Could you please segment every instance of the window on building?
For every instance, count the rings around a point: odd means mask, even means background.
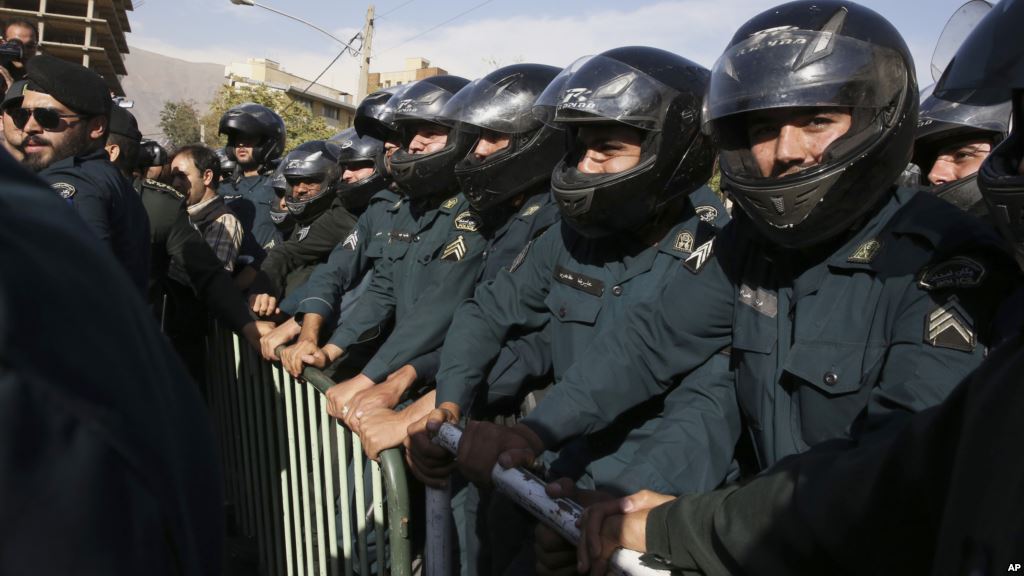
[[[339,116],[339,109],[333,107],[325,106],[323,110],[323,116],[329,119],[338,120]]]
[[[295,102],[307,110],[311,112],[313,111],[313,105],[312,101],[304,98],[296,97],[294,100]]]

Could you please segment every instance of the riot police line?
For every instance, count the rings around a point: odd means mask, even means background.
[[[400,450],[411,473],[426,487],[450,489],[461,574],[604,573],[618,547],[649,554],[647,563],[687,573],[989,573],[1006,570],[1023,551],[1020,465],[986,474],[1015,453],[1021,400],[1015,377],[1020,334],[1021,153],[1009,116],[1020,113],[1020,44],[1011,36],[1024,17],[1020,0],[1004,0],[983,19],[922,103],[907,43],[885,18],[853,2],[789,2],[753,17],[737,31],[711,70],[656,47],[621,47],[578,59],[565,69],[539,64],[508,65],[475,80],[443,75],[376,92],[359,104],[352,129],[289,149],[282,117],[258,103],[234,107],[220,121],[224,151],[194,145],[169,152],[144,142],[130,113],[112,104],[98,75],[44,54],[33,57],[3,99],[5,150],[62,198],[54,213],[74,212],[122,267],[137,289],[159,321],[138,331],[162,329],[209,400],[224,408],[224,382],[246,369],[279,377],[246,380],[261,388],[321,370],[333,384],[307,399],[321,414],[293,436],[330,438],[301,456],[302,465],[354,440],[372,461]],[[151,490],[170,523],[167,549],[150,544],[184,573],[219,572],[222,513],[190,495],[201,488],[172,475],[180,484]],[[385,546],[395,535],[375,532],[375,567],[352,546],[354,534],[310,528],[308,511],[289,546],[275,539],[273,523],[261,523],[264,571],[325,569],[325,548],[344,550],[346,573],[383,572]],[[548,482],[547,494],[582,504],[579,542],[571,543],[493,488],[494,467],[528,469]],[[245,458],[292,453],[272,446],[280,437],[249,422],[261,450],[229,453],[261,491],[278,487]],[[220,336],[208,331],[208,315],[242,336],[273,368],[246,350],[233,375]],[[347,494],[324,492],[317,475],[317,520],[333,526]],[[433,441],[445,424],[464,428],[456,457]],[[335,481],[363,486],[360,457],[333,470]],[[292,464],[290,486],[306,486],[311,472]],[[215,442],[201,422],[187,440]],[[219,473],[212,470],[204,488],[219,495]],[[260,516],[250,494],[243,524]],[[202,515],[221,517],[206,530],[194,529]],[[189,465],[217,467],[202,450]],[[264,421],[277,426],[302,402]],[[17,185],[32,186],[31,179],[8,166]],[[218,420],[221,444],[233,434]],[[721,192],[707,185],[717,168]]]

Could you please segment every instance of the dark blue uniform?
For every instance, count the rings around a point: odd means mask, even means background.
[[[817,256],[773,250],[754,235],[748,222],[738,217],[721,235],[696,249],[686,272],[675,276],[658,297],[637,306],[619,328],[600,340],[565,375],[543,404],[524,421],[552,448],[571,437],[607,426],[609,418],[661,392],[669,381],[693,370],[717,351],[730,346],[736,378],[735,393],[760,469],[826,440],[854,436],[863,429],[934,406],[946,397],[959,380],[979,365],[985,353],[995,310],[1010,289],[1017,270],[992,230],[974,218],[929,195],[902,188],[858,231]],[[692,441],[678,457],[686,462],[706,456],[710,448]]]
[[[222,485],[210,419],[200,395],[158,331],[135,287],[110,253],[61,200],[48,193],[45,185],[0,153],[0,267],[19,272],[0,275],[0,477],[4,500],[0,510],[0,574],[211,575],[221,573],[224,523]]]
[[[270,207],[278,202],[278,198],[270,183],[269,175],[244,176],[236,181],[222,181],[218,189],[218,194],[227,198],[229,206],[239,219],[245,231],[250,231],[261,249],[266,252],[284,241],[282,234],[274,224],[270,215]],[[262,254],[250,254],[253,250],[243,245],[242,252],[253,257],[257,260],[262,260]]]
[[[147,294],[150,269],[150,234],[148,217],[141,200],[131,184],[110,161],[105,149],[101,149],[55,162],[39,174],[51,187],[71,204],[76,212],[89,227],[113,252],[142,294]]]

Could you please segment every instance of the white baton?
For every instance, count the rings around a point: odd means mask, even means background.
[[[544,482],[534,474],[522,468],[505,469],[497,463],[492,472],[492,479],[496,487],[533,516],[556,531],[564,538],[575,545],[580,541],[580,532],[575,523],[582,518],[583,509],[578,503],[566,498],[553,499],[546,494]],[[612,572],[621,576],[664,576],[672,573],[668,570],[659,570],[646,565],[641,560],[641,553],[634,551],[620,548],[612,555],[610,564]],[[457,454],[462,432],[461,428],[445,422],[441,427],[433,441],[453,454]]]

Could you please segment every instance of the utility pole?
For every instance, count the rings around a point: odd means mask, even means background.
[[[363,31],[363,39],[361,51],[361,58],[362,56],[357,93],[357,105],[367,96],[368,90],[368,83],[369,67],[371,59],[371,51],[374,28],[374,19],[375,7],[371,4],[368,8],[365,25]]]

